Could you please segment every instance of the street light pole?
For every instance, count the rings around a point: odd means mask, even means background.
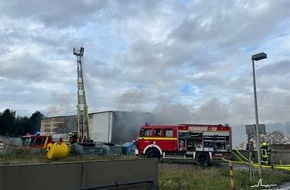
[[[257,146],[258,161],[259,169],[259,178],[261,181],[262,177],[262,173],[261,158],[260,141],[259,126],[258,109],[257,100],[256,85],[255,74],[255,70],[254,61],[256,61],[267,58],[267,53],[266,55],[263,51],[262,53],[256,54],[251,56],[252,61],[253,75],[253,82],[254,94],[255,112],[256,127],[257,143],[256,142]]]

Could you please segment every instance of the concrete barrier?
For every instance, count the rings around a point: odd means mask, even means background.
[[[103,161],[72,162],[39,164],[21,165],[10,165],[0,166],[0,190],[13,190],[18,189],[25,190],[44,189],[63,190],[96,189],[158,189],[158,159],[137,159],[135,160],[125,160]]]
[[[277,164],[290,164],[290,144],[277,144],[273,145],[275,144],[271,145],[270,144],[271,151],[273,155],[274,163]]]

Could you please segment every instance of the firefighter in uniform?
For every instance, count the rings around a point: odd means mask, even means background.
[[[76,142],[77,142],[77,137],[78,139],[77,135],[77,131],[74,131],[70,139],[70,143],[73,144]]]
[[[270,165],[271,163],[270,156],[271,150],[269,146],[266,142],[263,142],[262,145],[261,150],[262,164],[265,165]]]

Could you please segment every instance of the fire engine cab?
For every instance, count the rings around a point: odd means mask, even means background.
[[[140,128],[140,132],[136,141],[136,155],[143,155],[149,158],[172,158],[191,159],[196,160],[199,164],[206,165],[210,163],[214,159],[219,159],[230,154],[232,150],[231,129],[230,125],[216,125],[194,124],[165,125],[152,125],[146,124]]]

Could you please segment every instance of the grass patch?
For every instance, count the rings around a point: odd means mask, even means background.
[[[192,189],[221,190],[230,189],[230,176],[228,168],[218,168],[216,167],[202,168],[198,166],[187,164],[189,165],[179,164],[159,164],[159,169],[160,173],[159,178],[159,186],[161,190],[185,190]],[[234,179],[235,189],[251,190],[256,189],[250,186],[252,185],[256,185],[258,181],[258,172],[255,177],[255,178],[252,182],[249,180],[249,176],[248,171],[244,170],[234,170]],[[280,172],[276,172],[273,177],[271,170],[263,170],[263,184],[276,184],[278,185],[290,180],[289,179],[289,173]]]
[[[51,160],[47,159],[46,154],[47,153],[45,149],[31,148],[11,148],[9,149],[3,150],[0,155],[0,164],[4,165],[13,164],[32,164],[39,163],[60,162],[80,161],[101,160],[122,160],[138,159],[138,157],[130,155],[107,155],[103,156],[93,155],[70,155],[63,159],[53,159]]]
[[[38,163],[42,163],[47,162],[46,153],[44,149],[32,149],[14,148],[9,148],[11,149],[6,149],[4,153],[3,151],[0,155],[0,164],[5,164],[3,165],[12,164],[21,164]]]

